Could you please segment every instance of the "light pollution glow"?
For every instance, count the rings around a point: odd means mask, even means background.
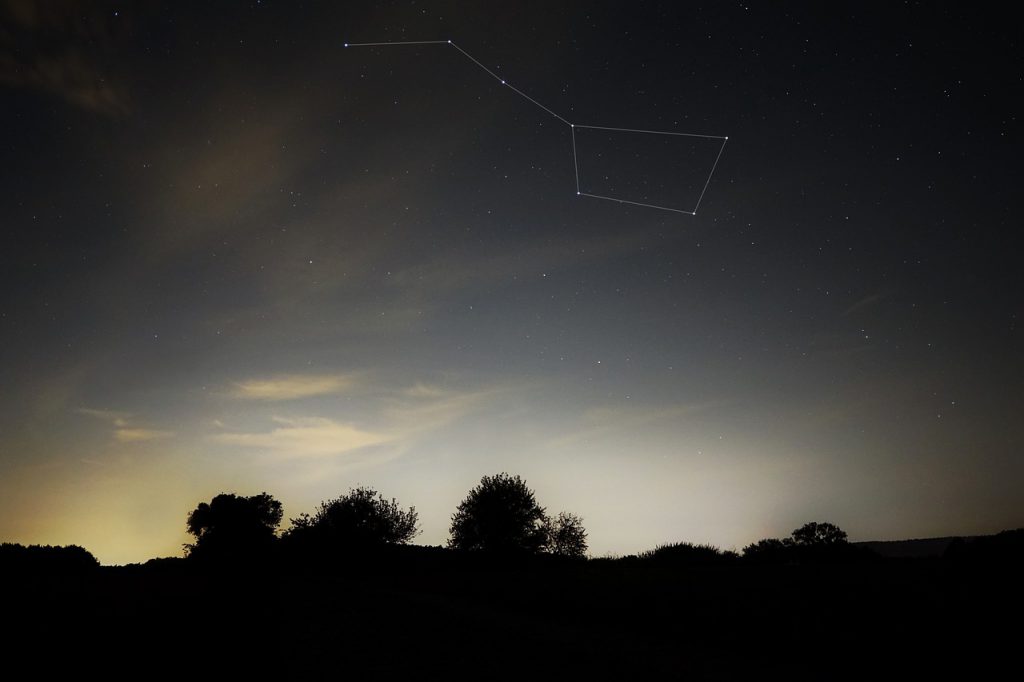
[[[81,7],[0,2],[0,106],[7,173],[0,185],[0,386],[0,541],[83,545],[107,564],[181,555],[187,511],[220,492],[272,493],[292,518],[361,484],[419,510],[423,544],[445,543],[451,513],[480,476],[505,471],[523,476],[545,506],[582,515],[594,555],[625,554],[684,539],[735,549],[817,519],[839,524],[855,541],[992,532],[1023,525],[1021,269],[1007,238],[1020,222],[1010,118],[1014,59],[993,57],[987,69],[966,73],[958,51],[907,36],[921,25],[912,7],[863,11],[874,39],[850,41],[823,13],[794,22],[773,8],[709,6],[697,23],[686,9],[607,5],[580,11],[555,5],[495,22],[490,4],[445,11],[409,6],[267,3],[250,6]],[[341,49],[344,39],[466,35],[466,47],[495,71],[575,122],[628,122],[640,129],[729,132],[730,141],[696,217],[577,198],[566,127],[452,51]],[[673,168],[639,167],[615,176],[617,196],[646,196]]]

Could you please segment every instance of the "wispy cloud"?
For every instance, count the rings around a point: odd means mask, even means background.
[[[137,442],[168,438],[174,436],[175,432],[141,428],[117,428],[114,433],[115,439],[119,442]]]
[[[412,386],[401,391],[401,394],[410,398],[418,399],[435,398],[445,397],[447,393],[445,390],[439,387],[418,382]]]
[[[0,30],[0,84],[46,92],[59,97],[74,105],[97,113],[118,116],[128,113],[130,106],[128,88],[113,65],[117,64],[118,47],[124,39],[125,21],[113,22],[109,12],[82,12],[72,3],[51,3],[6,1],[0,3],[0,24],[6,30]]]
[[[616,434],[627,434],[659,424],[686,419],[714,407],[718,403],[693,403],[662,406],[614,407],[596,407],[584,411],[577,429],[557,437],[546,444],[555,449],[584,442],[602,440]]]
[[[117,442],[125,443],[142,442],[173,437],[176,432],[146,428],[132,424],[133,415],[130,413],[103,409],[79,408],[75,412],[109,423],[114,427],[113,436]]]
[[[85,408],[79,408],[75,412],[109,422],[116,426],[121,427],[127,426],[128,420],[131,415],[129,413],[116,411]]]
[[[350,375],[330,374],[326,375],[281,375],[269,378],[252,380],[236,383],[231,393],[233,397],[244,399],[274,401],[291,400],[308,397],[340,393],[351,389],[356,383],[355,378]]]
[[[210,434],[209,439],[215,443],[254,449],[282,457],[318,460],[351,457],[363,463],[392,459],[413,447],[427,434],[452,424],[478,409],[499,391],[495,389],[458,390],[418,383],[411,387],[383,389],[378,387],[368,399],[371,403],[370,416],[363,420],[346,420],[325,416],[272,416],[275,427],[268,430],[233,431]]]
[[[844,317],[848,316],[860,310],[871,306],[879,302],[885,298],[887,294],[884,292],[880,292],[865,296],[854,303],[843,312],[842,315]]]
[[[364,430],[353,425],[321,417],[311,417],[293,418],[275,417],[278,427],[266,432],[214,434],[211,439],[220,443],[268,450],[281,455],[295,457],[324,457],[342,454],[370,446],[385,443],[394,439],[394,434]]]
[[[436,430],[455,422],[479,408],[499,393],[509,389],[495,387],[472,390],[454,390],[426,384],[418,383],[411,387],[399,391],[397,396],[389,400],[389,404],[383,411],[384,416],[393,424],[395,429],[403,438],[410,439],[415,434]]]

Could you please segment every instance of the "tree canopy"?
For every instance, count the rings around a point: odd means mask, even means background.
[[[825,522],[809,522],[792,532],[791,537],[794,544],[798,546],[813,546],[818,547],[842,544],[847,542],[847,534],[836,525]]]
[[[861,550],[857,550],[848,543],[847,534],[836,525],[826,522],[809,522],[794,530],[788,538],[780,539],[763,539],[744,548],[743,553],[744,559],[762,563],[777,563],[826,560],[831,561],[863,558],[867,555]]]
[[[502,473],[492,476],[484,476],[479,485],[471,489],[452,517],[448,547],[465,550],[498,553],[547,553],[567,557],[585,557],[587,550],[587,535],[580,516],[567,512],[562,512],[551,518],[537,501],[533,492],[520,477]]]
[[[190,557],[233,557],[246,556],[265,550],[270,547],[276,537],[275,533],[283,515],[283,510],[280,502],[266,492],[248,497],[225,493],[215,496],[210,503],[201,503],[187,516],[187,531],[196,538],[195,543],[185,546]]]
[[[291,520],[292,526],[285,535],[290,540],[320,545],[347,546],[365,546],[388,544],[408,544],[418,533],[418,516],[414,506],[404,511],[395,499],[387,500],[371,487],[351,488],[348,494],[321,503],[312,516],[306,514]]]
[[[572,513],[563,511],[555,517],[548,520],[545,528],[547,544],[547,551],[554,555],[577,558],[585,557],[587,552],[587,534],[584,528],[581,517]]]
[[[533,492],[520,477],[502,473],[492,476],[484,476],[478,485],[471,489],[465,499],[459,504],[451,522],[449,547],[465,550],[482,550],[492,552],[540,552],[547,548],[547,519],[544,508],[537,503]]]

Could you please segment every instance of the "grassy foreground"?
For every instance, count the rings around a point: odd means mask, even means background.
[[[105,651],[107,667],[129,660],[166,661],[168,665],[211,666],[291,679],[310,674],[411,679],[432,676],[487,679],[583,677],[642,679],[947,679],[961,674],[976,678],[1009,661],[1017,636],[1015,623],[1024,605],[1017,564],[934,559],[873,561],[854,564],[756,565],[740,562],[701,566],[637,559],[562,560],[546,556],[494,559],[429,547],[395,547],[369,556],[335,557],[318,562],[212,566],[180,559],[155,560],[143,565],[7,575],[6,619],[15,626],[10,650],[78,652],[84,665]]]

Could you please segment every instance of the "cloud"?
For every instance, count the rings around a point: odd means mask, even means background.
[[[213,433],[207,437],[215,443],[261,450],[281,457],[325,460],[341,456],[352,456],[359,450],[359,456],[352,459],[364,464],[388,460],[407,452],[429,433],[446,427],[481,407],[499,389],[477,390],[454,390],[418,383],[410,388],[380,390],[371,399],[375,401],[370,419],[375,426],[371,427],[323,416],[276,416],[271,419],[278,425],[270,430]]]
[[[352,425],[321,417],[290,418],[276,417],[273,420],[281,425],[268,432],[248,433],[225,433],[212,436],[213,440],[220,443],[268,450],[281,455],[296,457],[325,457],[342,454],[370,446],[385,443],[394,439],[394,435],[363,430]]]
[[[79,408],[75,412],[109,422],[118,427],[126,427],[131,414],[124,412],[119,412],[108,410],[104,410],[85,408]]]
[[[418,383],[413,386],[398,392],[398,398],[390,401],[390,405],[383,410],[384,416],[392,422],[396,431],[404,438],[410,438],[415,434],[436,430],[455,422],[480,407],[488,400],[508,388],[494,388],[475,390],[451,390],[424,384]]]
[[[886,297],[886,293],[874,293],[866,296],[858,300],[844,311],[841,315],[843,317],[849,316],[854,313],[864,308],[872,306],[882,300]]]
[[[110,65],[117,63],[117,46],[121,44],[127,24],[125,20],[115,21],[109,12],[84,11],[75,3],[8,2],[0,2],[0,24],[8,30],[0,31],[0,83],[49,93],[57,96],[78,107],[98,113],[117,116],[126,114],[130,108],[128,89]]]
[[[140,428],[117,428],[114,433],[115,439],[119,442],[138,442],[173,437],[175,432]]]
[[[563,434],[549,441],[547,445],[553,448],[560,448],[577,445],[582,442],[600,442],[613,436],[635,434],[642,432],[658,424],[675,423],[693,417],[721,404],[712,402],[681,404],[664,406],[610,407],[597,407],[585,410],[581,416],[581,423],[577,430]]]
[[[128,112],[127,96],[122,87],[113,83],[108,83],[82,55],[71,51],[59,55],[39,58],[29,63],[19,63],[10,55],[0,53],[0,82],[13,86],[33,88],[55,94],[84,109],[112,115],[121,115]]]
[[[417,382],[412,386],[401,391],[402,395],[410,398],[419,399],[433,399],[445,397],[449,392],[439,387]]]
[[[350,389],[356,384],[353,376],[333,374],[331,375],[282,375],[266,379],[257,379],[236,383],[232,394],[235,398],[258,400],[279,401],[339,393]]]
[[[109,410],[85,408],[80,408],[75,411],[80,414],[92,417],[109,423],[114,427],[113,436],[117,442],[126,443],[142,442],[173,437],[176,433],[171,431],[152,429],[135,426],[131,423],[133,417],[131,413]]]

